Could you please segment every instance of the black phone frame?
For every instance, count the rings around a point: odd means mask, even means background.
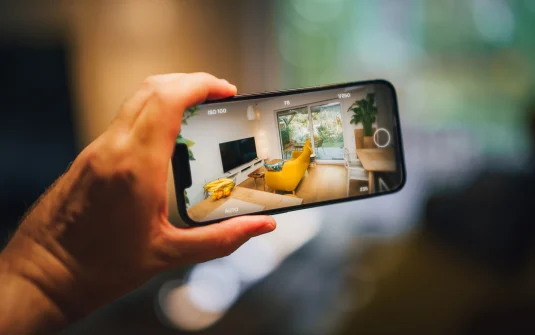
[[[399,192],[406,184],[406,173],[404,152],[403,145],[397,95],[394,87],[389,81],[381,79],[363,81],[351,82],[328,85],[261,93],[245,94],[223,99],[208,101],[198,106],[202,106],[225,103],[277,97],[339,89],[356,86],[375,85],[380,84],[385,85],[390,89],[393,99],[393,114],[396,119],[397,130],[396,134],[396,138],[398,145],[398,150],[396,150],[397,168],[400,168],[401,181],[399,185],[396,189],[385,192],[336,199],[313,203],[268,210],[251,214],[242,214],[234,215],[216,220],[198,222],[192,219],[188,215],[184,193],[192,184],[191,170],[188,152],[186,145],[182,144],[177,144],[172,157],[172,166],[174,181],[178,212],[183,221],[190,226],[205,226],[216,223],[236,217],[248,215],[274,215],[299,210],[341,203],[367,199],[379,196],[383,196]]]

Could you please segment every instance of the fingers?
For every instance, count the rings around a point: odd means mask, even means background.
[[[181,229],[173,228],[168,237],[173,245],[174,255],[174,260],[172,263],[178,264],[202,262],[221,257],[228,256],[251,238],[260,235],[273,231],[276,227],[276,223],[273,218],[266,216],[245,216],[231,219],[220,223],[207,226],[187,229]]]
[[[173,74],[150,77],[146,82],[142,91],[150,92],[149,96],[138,113],[131,113],[129,117],[132,125],[132,135],[143,143],[154,144],[172,150],[181,125],[183,113],[185,109],[205,101],[228,97],[236,94],[236,87],[225,81],[205,73],[197,73],[193,74]]]

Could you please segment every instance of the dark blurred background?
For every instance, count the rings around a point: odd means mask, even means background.
[[[533,107],[529,107],[535,91],[535,0],[180,0],[0,1],[0,235],[4,244],[26,210],[66,168],[80,150],[104,130],[122,102],[151,73],[207,71],[237,84],[240,92],[257,92],[377,78],[388,79],[397,88],[409,181],[402,191],[393,195],[277,216],[278,232],[248,243],[243,250],[228,258],[162,274],[137,291],[100,310],[61,334],[314,334],[391,333],[535,333],[535,274],[533,246],[535,187],[533,172]]]

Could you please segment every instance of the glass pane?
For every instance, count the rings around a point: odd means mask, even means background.
[[[308,107],[304,107],[302,108],[294,109],[277,113],[278,122],[282,148],[281,149],[283,159],[287,160],[291,158],[293,151],[301,151],[305,142],[310,137]]]
[[[344,160],[344,145],[342,125],[340,103],[331,103],[319,106],[315,106],[311,108],[314,133],[314,142],[315,152],[319,160]]]

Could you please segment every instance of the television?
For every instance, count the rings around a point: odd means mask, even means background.
[[[248,138],[222,143],[219,144],[222,163],[223,169],[225,173],[240,166],[248,163],[254,160],[258,157],[256,149],[255,141],[254,137],[250,137],[252,138]]]

